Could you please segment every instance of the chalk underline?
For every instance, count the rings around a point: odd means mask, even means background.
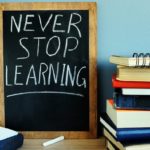
[[[6,96],[7,98],[17,96],[23,95],[34,94],[57,94],[70,95],[82,97],[84,97],[84,95],[79,93],[66,92],[62,91],[31,91],[29,92],[22,92],[18,93],[10,94]]]

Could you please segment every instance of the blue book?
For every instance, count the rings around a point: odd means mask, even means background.
[[[128,109],[139,109],[150,110],[150,95],[121,95],[123,94],[119,92],[115,92],[113,93],[113,97],[115,104],[115,108]]]
[[[23,145],[23,141],[24,139],[22,134],[12,130],[6,128],[0,127],[0,150],[15,150],[22,146]]]
[[[108,131],[104,128],[103,132],[105,137],[106,137],[107,147],[109,150],[150,150],[150,141],[139,142],[141,141],[139,140],[132,142],[120,142],[115,139],[109,132],[110,131]]]
[[[106,129],[119,141],[124,141],[128,142],[129,141],[133,141],[131,142],[139,140],[140,142],[144,141],[142,142],[149,141],[150,143],[150,128],[116,128],[116,127],[108,116],[107,114],[103,114],[102,116],[101,114],[100,121],[104,127]]]

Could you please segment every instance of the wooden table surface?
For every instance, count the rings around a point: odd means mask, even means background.
[[[100,138],[98,139],[91,139],[75,140],[67,140],[67,139],[49,146],[45,147],[41,146],[43,145],[41,144],[49,139],[25,139],[24,142],[23,146],[18,150],[106,150],[105,145],[105,140],[104,138]]]

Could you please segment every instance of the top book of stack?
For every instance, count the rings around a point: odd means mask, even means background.
[[[116,78],[117,80],[126,81],[135,81],[150,82],[150,57],[145,57],[143,54],[143,57],[139,57],[139,55],[136,56],[138,57],[129,57],[117,56],[114,55],[110,56],[110,62],[117,65],[117,71]]]
[[[146,67],[150,67],[150,57],[137,57],[139,58],[135,57],[129,57],[119,56],[113,55],[111,56],[110,57],[110,62],[117,65],[126,66],[133,67],[137,66],[138,67],[139,66],[140,67],[144,65]]]

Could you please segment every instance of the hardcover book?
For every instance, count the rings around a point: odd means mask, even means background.
[[[146,141],[150,142],[150,127],[148,128],[117,128],[114,124],[106,114],[102,114],[100,118],[100,122],[101,122],[105,129],[109,131],[113,137],[115,137],[117,141],[123,141],[125,144],[125,142],[129,143],[133,143],[139,141],[142,143],[142,142],[146,142]]]
[[[131,67],[117,66],[117,77],[116,75],[117,80],[128,81],[140,81],[149,82],[150,80],[150,68],[145,68]]]
[[[144,95],[146,96],[142,95],[122,95],[121,91],[120,93],[119,90],[120,89],[115,89],[115,92],[113,93],[114,107],[120,109],[133,109],[146,110],[150,110],[150,95]]]
[[[107,143],[108,148],[110,148],[110,150],[115,150],[113,149],[118,150],[149,150],[150,148],[150,140],[149,142],[147,141],[142,143],[140,140],[138,140],[134,142],[120,142],[115,139],[109,132],[109,131],[105,129],[103,130],[104,136],[105,136],[109,143]]]
[[[144,82],[136,81],[124,81],[118,80],[116,79],[116,75],[113,75],[112,78],[112,84],[114,88],[142,88],[140,89],[145,88],[150,89],[150,82],[146,82],[142,81]]]
[[[109,117],[118,129],[119,128],[143,128],[150,127],[150,110],[129,110],[115,109],[114,106],[114,102],[111,98],[110,100],[107,100],[106,108],[106,112]]]

